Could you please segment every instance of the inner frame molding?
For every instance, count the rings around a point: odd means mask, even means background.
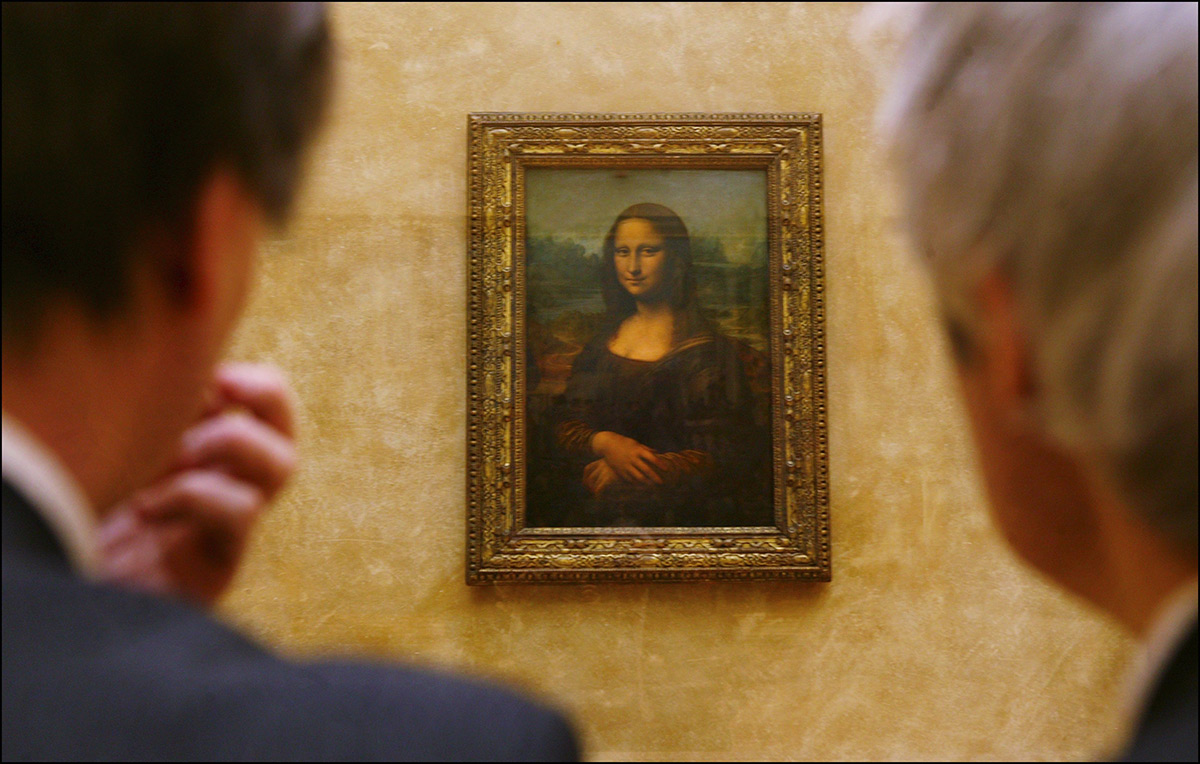
[[[821,114],[562,114],[474,113],[469,116],[469,281],[468,285],[467,584],[524,582],[693,581],[740,579],[831,580],[824,311]],[[759,170],[766,172],[770,387],[770,428],[774,526],[660,527],[526,527],[527,474],[526,170],[532,168]]]

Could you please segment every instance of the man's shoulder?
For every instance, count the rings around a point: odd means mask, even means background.
[[[506,689],[428,669],[348,661],[300,662],[284,660],[203,612],[187,605],[82,581],[65,571],[5,555],[3,581],[3,751],[4,759],[55,758],[356,759],[571,759],[577,756],[572,732],[561,715]]]

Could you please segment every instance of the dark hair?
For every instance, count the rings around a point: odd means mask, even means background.
[[[636,300],[620,283],[615,266],[615,235],[621,223],[630,219],[640,219],[649,222],[658,234],[663,237],[667,257],[663,267],[667,300],[676,315],[685,320],[676,322],[676,340],[682,339],[708,327],[696,304],[695,294],[696,288],[692,263],[690,235],[681,218],[672,210],[662,205],[650,203],[639,203],[627,208],[618,215],[604,239],[601,264],[601,289],[606,308],[606,331],[614,331],[625,318],[636,312]]]
[[[139,255],[138,239],[155,230],[187,234],[192,221],[188,218],[201,184],[218,165],[232,169],[277,223],[284,218],[297,185],[302,155],[323,114],[331,77],[331,41],[324,7],[319,4],[159,3],[4,3],[3,8],[3,337],[29,339],[51,299],[70,298],[99,320],[120,310],[128,299],[128,282]]]

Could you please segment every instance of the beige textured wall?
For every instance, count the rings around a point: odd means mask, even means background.
[[[237,357],[274,361],[288,371],[299,395],[303,469],[265,523],[225,613],[265,640],[297,655],[352,651],[448,666],[517,683],[573,711],[592,759],[1081,758],[1097,755],[1115,736],[1115,695],[1130,646],[1113,628],[1019,567],[989,524],[963,418],[924,282],[897,234],[881,153],[870,137],[870,117],[879,93],[873,71],[889,67],[893,53],[886,44],[853,37],[854,5],[352,5],[335,7],[342,88],[293,226],[264,253],[259,288],[232,352]],[[831,584],[746,583],[468,588],[464,583],[466,113],[470,111],[819,111],[825,117],[829,380],[833,573]]]

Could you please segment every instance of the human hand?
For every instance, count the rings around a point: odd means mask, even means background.
[[[597,455],[602,457],[618,478],[628,481],[645,484],[662,484],[660,473],[666,466],[659,457],[656,451],[631,438],[609,431],[601,431],[592,436],[592,449]]]
[[[217,368],[209,405],[197,423],[184,432],[175,462],[169,472],[111,509],[99,528],[101,577],[108,581],[159,594],[174,596],[211,607],[227,589],[239,565],[254,523],[294,470],[296,462],[291,395],[283,377],[274,367],[233,362]]]
[[[598,494],[610,485],[619,479],[605,460],[601,458],[589,463],[583,470],[583,485],[594,495]]]

